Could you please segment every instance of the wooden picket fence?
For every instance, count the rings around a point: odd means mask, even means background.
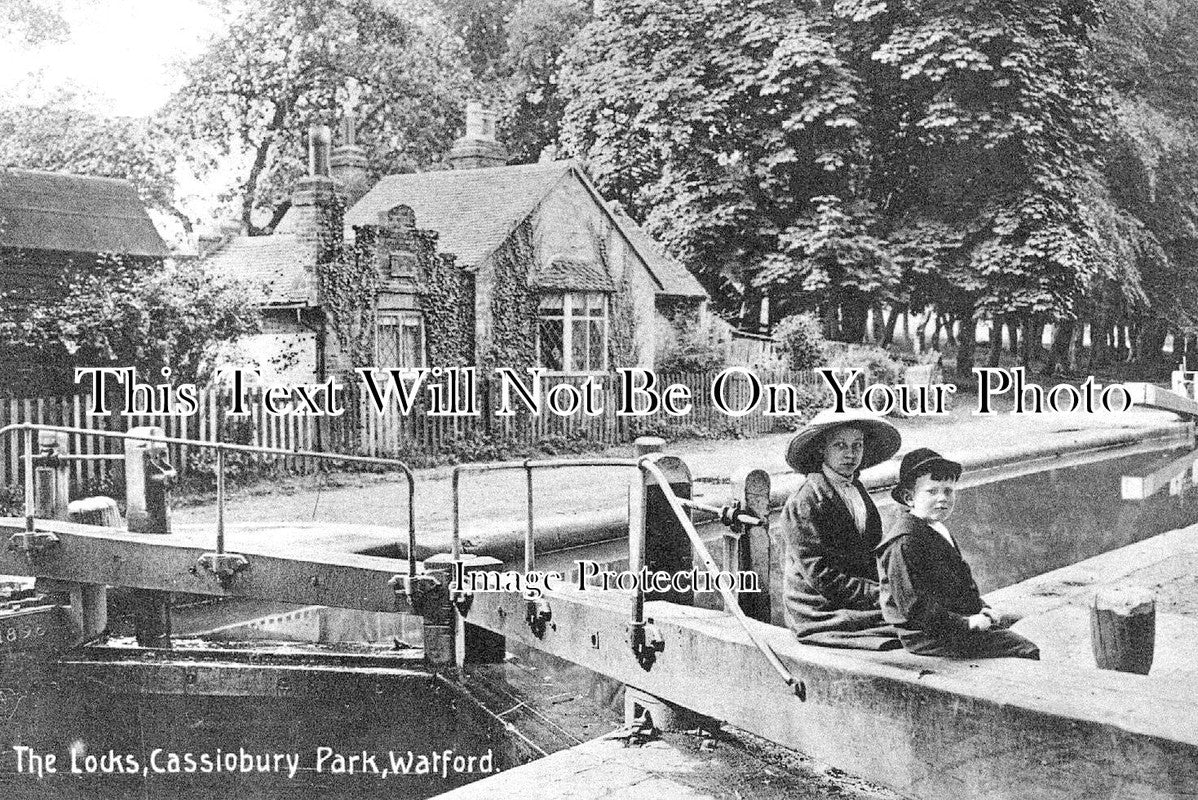
[[[602,376],[601,413],[589,417],[580,411],[565,417],[545,410],[536,416],[521,410],[514,416],[498,416],[498,380],[480,378],[478,416],[439,416],[430,414],[426,392],[409,415],[402,415],[393,404],[380,415],[364,386],[347,382],[342,398],[343,414],[335,417],[267,414],[258,391],[247,391],[246,416],[231,415],[233,399],[230,389],[214,386],[198,393],[198,411],[188,416],[93,414],[89,396],[0,400],[0,426],[23,422],[57,425],[100,431],[125,431],[136,426],[158,426],[169,436],[203,441],[256,445],[288,451],[288,455],[251,457],[249,461],[268,462],[290,473],[314,472],[317,460],[292,454],[304,451],[351,454],[417,460],[414,456],[451,455],[469,459],[472,452],[484,452],[486,442],[500,442],[511,448],[583,442],[594,448],[625,443],[647,432],[675,439],[695,435],[740,437],[760,435],[777,429],[778,418],[765,415],[766,398],[764,394],[750,412],[739,417],[724,413],[711,401],[711,386],[718,373],[657,374],[657,390],[676,383],[689,388],[692,408],[686,415],[672,416],[660,411],[646,418],[616,415],[615,376]],[[796,387],[809,403],[827,401],[824,380],[811,371],[754,372],[762,384],[786,384]],[[23,436],[9,435],[0,441],[0,488],[23,481]],[[181,474],[212,467],[215,458],[212,449],[171,445],[171,461]],[[70,452],[90,455],[123,453],[122,440],[74,434],[69,437]],[[82,460],[72,462],[72,480],[95,488],[120,461]],[[736,409],[749,406],[753,384],[741,375],[728,381],[724,394],[727,406]],[[581,387],[584,377],[551,378],[546,383],[566,383]]]

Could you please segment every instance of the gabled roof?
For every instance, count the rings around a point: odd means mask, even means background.
[[[684,266],[664,252],[643,229],[626,215],[613,213],[575,160],[466,170],[454,170],[386,176],[345,214],[346,226],[377,225],[380,215],[399,205],[412,207],[418,228],[437,231],[439,250],[457,255],[459,263],[473,268],[490,256],[531,212],[566,173],[574,173],[645,263],[661,288],[659,294],[687,297],[707,297],[705,290]],[[546,288],[587,279],[584,274],[567,275],[560,267],[549,265],[542,268],[533,281]]]
[[[569,160],[540,164],[403,174],[384,177],[346,213],[346,226],[378,225],[379,216],[400,204],[413,208],[418,228],[438,232],[438,250],[457,255],[457,263],[473,268],[491,255],[573,165]]]
[[[132,185],[126,180],[33,170],[0,168],[0,246],[81,253],[114,253],[137,256],[164,257],[170,254]]]
[[[620,209],[612,209],[612,216],[635,250],[640,254],[662,287],[661,294],[683,297],[707,297],[707,293],[695,277],[685,266],[665,252],[651,236]]]
[[[204,260],[205,266],[215,275],[242,283],[248,288],[251,302],[260,305],[314,305],[316,300],[314,270],[319,248],[315,240],[295,234],[276,233],[264,236],[238,236],[229,240]]]

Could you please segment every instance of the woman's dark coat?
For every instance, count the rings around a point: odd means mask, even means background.
[[[865,531],[858,531],[854,518],[839,493],[822,472],[807,474],[804,484],[790,499],[783,510],[781,524],[786,543],[786,560],[784,578],[784,601],[787,624],[799,639],[806,643],[838,647],[878,650],[897,648],[899,643],[892,628],[885,624],[879,606],[879,587],[874,551],[882,539],[881,520],[878,511],[859,480],[854,480],[854,486],[863,496],[867,513]]]

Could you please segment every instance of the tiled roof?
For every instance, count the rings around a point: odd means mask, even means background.
[[[437,231],[439,251],[456,254],[458,263],[473,267],[487,258],[527,216],[556,183],[574,165],[570,160],[541,164],[403,174],[384,177],[346,213],[346,226],[377,225],[380,215],[400,204],[413,208],[417,228]]]
[[[204,260],[205,266],[216,275],[241,282],[249,288],[251,301],[260,305],[310,305],[315,303],[314,271],[318,252],[315,240],[293,234],[277,233],[265,236],[238,236],[231,239]]]
[[[32,170],[0,168],[0,246],[85,253],[116,253],[140,256],[166,257],[170,253],[131,184],[125,180]]]
[[[539,268],[529,283],[533,287],[545,289],[597,291],[614,291],[615,287],[610,276],[601,265],[593,262],[562,258],[555,258],[550,263]]]
[[[473,267],[493,253],[564,175],[574,170],[600,206],[606,206],[597,191],[574,160],[526,165],[394,175],[385,177],[346,213],[346,226],[378,224],[380,215],[401,204],[413,208],[418,228],[437,231],[439,250],[457,255],[459,263]],[[707,298],[705,290],[683,265],[663,251],[650,235],[624,214],[607,210],[662,287],[660,295]],[[536,283],[549,289],[553,282],[586,278],[576,273],[573,278],[552,264],[538,272]],[[610,278],[590,277],[610,288]],[[584,286],[560,287],[580,289]]]
[[[621,210],[612,208],[613,216],[635,249],[645,260],[650,270],[662,286],[660,294],[685,297],[707,297],[707,293],[686,267],[664,251],[653,238]]]

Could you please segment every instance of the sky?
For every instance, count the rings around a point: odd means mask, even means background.
[[[71,30],[67,41],[33,46],[0,47],[0,91],[10,96],[27,94],[36,81],[44,91],[71,84],[99,95],[103,102],[96,110],[115,115],[144,116],[159,108],[182,79],[174,63],[199,54],[207,40],[218,29],[219,17],[200,0],[50,0],[59,7]]]

